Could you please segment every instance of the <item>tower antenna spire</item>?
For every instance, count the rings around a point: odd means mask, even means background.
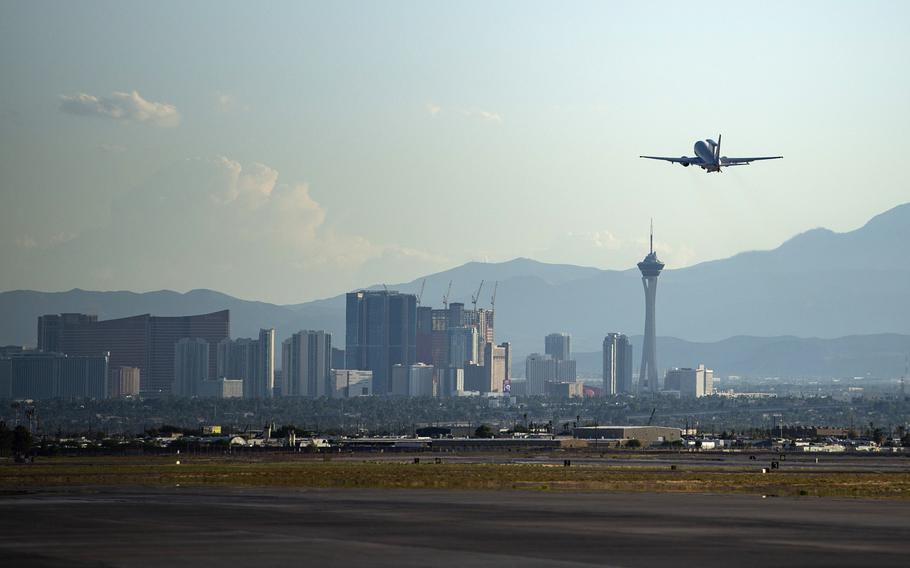
[[[651,218],[650,235],[650,253],[654,253],[653,244],[653,217]]]

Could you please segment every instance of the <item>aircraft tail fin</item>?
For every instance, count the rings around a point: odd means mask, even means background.
[[[715,159],[719,161],[720,157],[721,141],[721,134],[718,135],[717,143],[714,149],[715,157]]]

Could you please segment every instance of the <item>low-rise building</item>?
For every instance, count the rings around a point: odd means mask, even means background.
[[[546,383],[546,395],[553,397],[569,398],[584,397],[584,384],[579,381],[562,381],[558,382],[554,381],[550,381]]]
[[[705,365],[699,365],[697,369],[685,368],[675,368],[667,371],[665,377],[663,391],[670,393],[678,393],[679,398],[696,398],[712,395],[714,390],[713,381],[713,370],[705,368]]]
[[[372,395],[372,380],[373,376],[372,371],[366,370],[334,369],[332,372],[332,387],[331,398],[349,398]]]
[[[600,440],[612,442],[623,442],[634,439],[639,441],[644,446],[659,444],[666,442],[675,442],[681,440],[681,430],[677,428],[656,426],[584,426],[574,428],[574,439]]]
[[[198,395],[201,397],[226,399],[229,398],[242,398],[244,393],[243,389],[244,383],[242,379],[219,378],[215,379],[202,381],[199,386],[199,391]]]

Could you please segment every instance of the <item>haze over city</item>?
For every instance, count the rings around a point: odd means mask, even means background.
[[[843,2],[766,3],[759,9],[710,2],[704,5],[579,3],[571,11],[543,3],[275,4],[270,11],[246,3],[167,3],[146,12],[116,1],[74,4],[4,3],[0,25],[0,256],[16,269],[0,273],[0,289],[187,290],[203,287],[254,300],[293,304],[383,282],[402,282],[470,261],[503,261],[516,257],[613,269],[631,268],[646,248],[649,219],[656,219],[656,248],[670,269],[777,245],[798,233],[819,226],[846,232],[907,199],[902,137],[910,124],[906,65],[908,5],[897,2],[867,2],[862,10]],[[718,176],[638,159],[638,154],[690,155],[693,141],[720,134],[730,155],[785,155],[785,160],[729,170]]]

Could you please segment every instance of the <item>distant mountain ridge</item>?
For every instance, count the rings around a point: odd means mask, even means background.
[[[910,353],[910,335],[890,334],[876,334],[829,339],[788,337],[733,337],[717,342],[697,343],[669,337],[657,337],[658,363],[661,369],[676,367],[694,367],[703,362],[720,376],[736,375],[754,378],[769,377],[794,378],[860,377],[897,378],[905,373],[907,357]],[[574,354],[580,375],[600,377],[602,373],[602,353],[598,351]],[[632,337],[636,370],[641,351],[642,335]],[[519,363],[519,372],[523,374],[523,366]]]
[[[772,337],[784,336],[830,338],[876,334],[910,334],[910,246],[910,202],[876,216],[859,229],[841,234],[818,228],[799,234],[773,250],[747,252],[681,269],[667,268],[659,278],[657,297],[657,335],[684,338],[691,342],[712,342],[739,336]],[[621,271],[544,263],[520,258],[500,263],[473,262],[389,288],[416,294],[426,280],[422,305],[440,306],[449,281],[453,282],[450,300],[468,303],[483,278],[485,282],[479,305],[489,307],[493,283],[499,281],[496,302],[496,339],[512,341],[516,354],[543,350],[543,337],[554,330],[572,333],[574,352],[598,352],[604,334],[613,330],[636,336],[643,328],[643,296],[639,273],[634,267]],[[0,293],[0,344],[35,344],[37,316],[68,311],[94,313],[103,319],[146,313],[161,315],[193,314],[230,308],[232,336],[254,336],[260,327],[277,327],[282,338],[300,329],[326,329],[334,334],[337,345],[344,341],[344,295],[288,306],[242,300],[209,290],[196,290],[183,294],[167,291],[145,293],[72,291],[55,293],[16,291]]]

